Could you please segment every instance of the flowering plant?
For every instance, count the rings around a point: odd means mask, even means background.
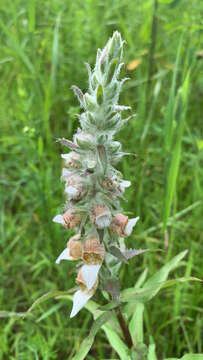
[[[108,340],[117,353],[121,360],[156,360],[155,346],[152,336],[148,346],[144,343],[143,320],[143,315],[145,303],[150,300],[163,288],[188,280],[198,280],[194,278],[181,278],[173,280],[167,280],[170,271],[179,265],[186,254],[187,250],[175,256],[156,273],[147,280],[147,268],[140,276],[132,288],[121,290],[118,281],[120,268],[123,262],[127,264],[129,259],[145,252],[148,249],[126,249],[124,239],[131,235],[139,217],[129,218],[124,214],[121,208],[119,199],[124,199],[125,189],[131,185],[115,167],[119,161],[126,153],[122,151],[120,143],[115,140],[115,134],[131,117],[123,118],[122,113],[131,108],[118,104],[120,91],[123,84],[127,79],[119,80],[120,71],[122,67],[123,42],[119,33],[115,32],[106,45],[103,50],[98,49],[95,67],[91,70],[90,65],[86,64],[89,77],[89,89],[84,95],[78,87],[72,86],[83,112],[77,116],[81,125],[71,141],[63,138],[58,140],[71,151],[61,155],[64,162],[64,167],[62,171],[62,179],[65,183],[65,191],[66,201],[63,213],[55,216],[53,221],[61,224],[66,230],[75,230],[75,235],[70,238],[66,246],[56,260],[57,265],[63,260],[72,260],[77,261],[77,271],[76,282],[78,287],[73,296],[67,291],[56,291],[46,294],[35,302],[29,310],[29,312],[38,304],[52,297],[63,298],[73,301],[73,305],[70,317],[74,317],[84,307],[92,313],[95,321],[89,335],[83,342],[73,360],[81,360],[85,358],[93,343],[97,331],[101,328],[105,331]],[[100,289],[107,304],[102,306],[91,300],[97,289]],[[203,360],[202,355],[194,355],[184,356],[181,360]]]

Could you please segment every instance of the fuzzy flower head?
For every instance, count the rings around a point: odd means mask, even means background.
[[[62,172],[62,179],[65,183],[65,206],[67,210],[64,214],[56,215],[52,221],[59,223],[68,230],[76,230],[76,235],[70,238],[65,248],[57,258],[56,263],[58,264],[63,260],[70,260],[79,261],[80,268],[77,275],[76,282],[79,287],[73,297],[73,305],[71,317],[76,315],[94,294],[98,286],[100,277],[102,286],[105,282],[105,276],[113,277],[111,267],[110,256],[105,256],[109,253],[114,256],[117,266],[122,260],[122,256],[118,256],[122,251],[121,247],[116,249],[119,243],[117,237],[125,238],[130,235],[139,217],[130,219],[122,213],[120,201],[126,188],[130,186],[130,181],[123,180],[122,175],[113,167],[124,155],[120,142],[115,140],[115,134],[130,118],[123,118],[123,112],[131,108],[119,104],[119,97],[122,86],[126,79],[120,80],[120,73],[122,66],[123,42],[119,33],[115,32],[109,40],[103,50],[98,48],[95,67],[93,69],[87,64],[89,80],[88,92],[83,93],[75,84],[72,88],[79,102],[82,113],[77,115],[79,126],[71,141],[63,138],[58,140],[71,151],[60,155],[65,162]]]

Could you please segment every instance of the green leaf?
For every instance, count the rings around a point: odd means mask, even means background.
[[[185,119],[186,112],[187,108],[187,97],[189,85],[189,77],[190,73],[188,72],[182,88],[180,95],[182,96],[177,96],[177,103],[181,108],[180,115],[178,121],[177,130],[175,131],[173,144],[171,144],[171,151],[172,155],[171,156],[167,179],[167,185],[165,198],[164,211],[163,220],[164,226],[164,230],[166,229],[168,220],[170,213],[174,195],[175,193],[177,179],[181,158],[181,148]]]
[[[187,354],[182,357],[180,358],[167,358],[163,360],[203,360],[203,354]]]
[[[113,314],[109,313],[110,312],[105,312],[105,313],[99,316],[94,322],[89,334],[87,338],[83,340],[82,344],[80,346],[79,350],[75,356],[74,355],[73,360],[81,360],[85,359],[85,358],[92,346],[95,338],[96,334],[101,327],[110,319]]]
[[[26,314],[26,312],[14,312],[4,311],[0,311],[0,318],[15,317],[24,317]]]
[[[123,302],[128,302],[132,301],[137,303],[142,302],[146,302],[148,301],[157,294],[160,290],[160,289],[169,287],[175,285],[179,283],[190,281],[202,281],[202,280],[192,277],[188,277],[190,278],[181,278],[169,280],[168,281],[158,282],[148,286],[147,288],[138,289],[133,291],[127,292],[123,292],[122,297],[121,295],[120,300]],[[134,312],[134,308],[128,308],[128,316],[133,310]]]
[[[143,320],[144,304],[142,303],[137,303],[131,320],[130,321],[129,325],[129,329],[133,343],[135,346],[139,343],[143,343]]]
[[[127,259],[120,249],[114,245],[110,245],[108,249],[111,254],[119,260],[127,264],[128,264],[128,260]]]
[[[120,338],[115,331],[109,328],[105,328],[105,332],[109,342],[112,347],[118,354],[121,360],[126,360],[130,359],[128,355],[128,348],[125,344]]]
[[[169,4],[174,0],[157,0],[161,3]]]
[[[149,345],[148,351],[148,355],[147,360],[157,360],[155,349],[155,344],[153,343]]]
[[[168,276],[170,271],[177,266],[178,263],[184,258],[188,251],[189,250],[186,250],[182,252],[174,257],[149,279],[146,282],[143,287],[145,289],[149,286],[155,283],[164,281],[166,280]],[[158,286],[157,289],[154,294],[153,297],[158,292],[160,288]]]
[[[123,255],[124,255],[126,259],[130,259],[134,257],[135,256],[139,255],[147,251],[149,251],[149,249],[127,249],[129,250],[125,250],[123,253]]]
[[[102,85],[99,85],[97,89],[97,102],[100,106],[103,102],[103,98],[104,94],[103,93],[103,89]]]
[[[98,307],[98,310],[103,311],[111,310],[118,306],[118,302],[114,300],[105,305],[101,306]]]
[[[75,290],[75,288],[74,288],[67,291],[53,291],[46,293],[37,299],[31,306],[27,311],[24,316],[24,317],[28,315],[35,307],[44,302],[52,298],[59,296],[66,295]]]

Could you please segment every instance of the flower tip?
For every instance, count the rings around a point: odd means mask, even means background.
[[[125,228],[125,232],[128,237],[132,232],[133,228],[136,224],[139,219],[139,216],[135,218],[129,220]]]
[[[61,223],[59,224],[65,225],[65,223],[64,219],[62,215],[56,215],[53,219],[52,221],[57,223]]]
[[[70,250],[67,248],[63,250],[63,251],[56,260],[56,264],[58,264],[62,261],[60,260],[71,260],[70,254]]]
[[[92,296],[94,294],[88,294],[88,292],[87,291],[83,291],[79,290],[74,294],[73,299],[73,307],[70,316],[70,318],[72,318],[84,307],[87,302]]]

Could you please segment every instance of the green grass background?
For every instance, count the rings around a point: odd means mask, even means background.
[[[28,0],[1,0],[0,9],[0,137],[1,170],[0,233],[0,310],[19,312],[25,312],[35,299],[51,289],[67,290],[75,284],[74,264],[63,262],[59,267],[55,263],[55,259],[65,246],[69,234],[52,222],[52,218],[63,206],[63,186],[60,182],[61,166],[60,153],[66,151],[54,140],[59,137],[71,138],[78,125],[74,114],[81,111],[70,87],[75,84],[85,91],[87,87],[87,75],[84,62],[88,61],[93,67],[97,48],[103,47],[114,30],[119,30],[126,41],[124,60],[126,65],[136,59],[141,59],[141,64],[132,71],[125,69],[123,75],[130,77],[121,94],[120,103],[131,106],[137,115],[116,136],[122,143],[124,151],[136,153],[136,157],[125,157],[119,167],[127,180],[132,180],[132,187],[126,191],[127,203],[123,203],[125,211],[141,217],[134,233],[126,242],[128,247],[165,249],[164,252],[147,254],[130,261],[130,266],[123,265],[120,277],[122,289],[133,285],[141,272],[147,266],[150,275],[174,255],[185,249],[190,250],[187,258],[175,272],[174,277],[193,275],[203,279],[203,222],[202,218],[203,174],[203,58],[197,56],[198,52],[203,51],[203,2],[196,0],[171,0],[159,2],[157,12],[157,33],[151,83],[147,83],[149,65],[153,0]],[[69,359],[79,347],[82,340],[89,332],[93,317],[84,309],[75,319],[69,320],[71,303],[61,300],[50,300],[36,309],[33,316],[23,320],[12,317],[0,319],[0,360]],[[149,343],[150,333],[156,342],[159,359],[174,356],[178,357],[187,352],[203,352],[203,300],[202,285],[195,282],[164,290],[145,308],[145,342]],[[101,331],[97,336],[93,347],[86,359],[104,359],[117,358]],[[94,301],[101,300],[98,291]]]

